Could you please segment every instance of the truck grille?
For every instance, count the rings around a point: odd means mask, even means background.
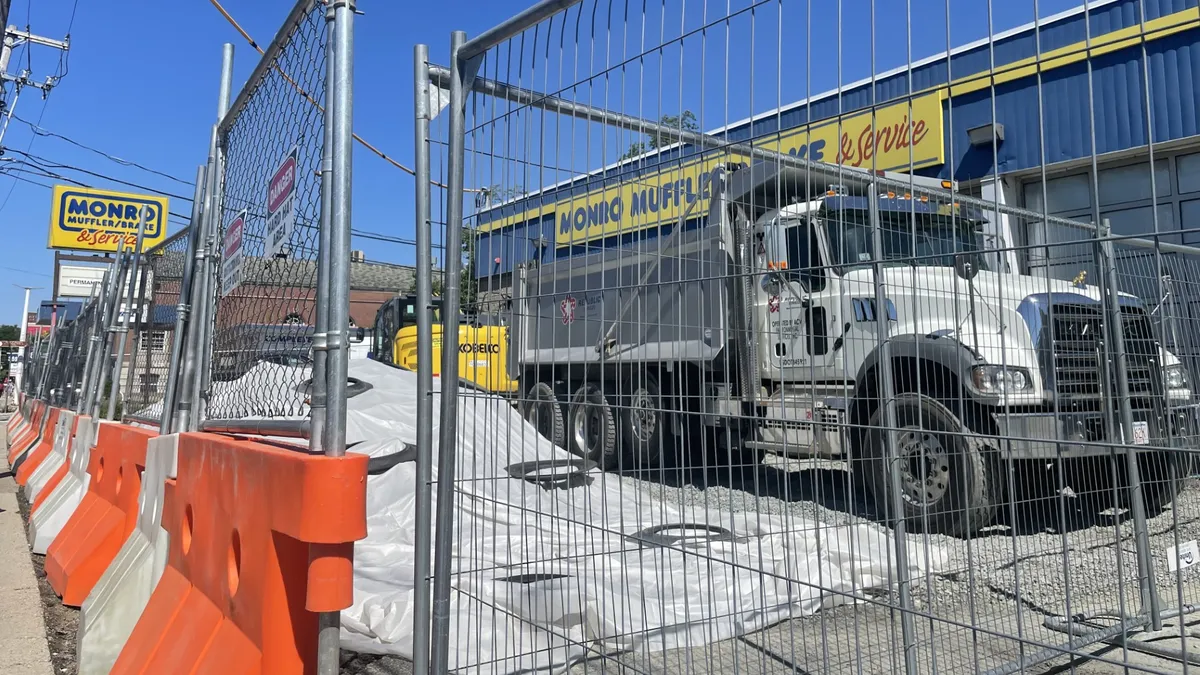
[[[1048,385],[1061,398],[1095,398],[1116,393],[1115,354],[1111,347],[1106,347],[1102,311],[1098,306],[1055,304],[1050,323],[1053,332],[1043,336],[1042,354],[1053,355],[1053,379]],[[1161,376],[1157,367],[1158,351],[1150,320],[1141,309],[1122,307],[1123,329],[1131,397],[1149,399],[1162,391]],[[1102,363],[1110,363],[1109,376],[1105,378]]]
[[[1051,353],[1054,360],[1049,386],[1062,399],[1098,399],[1116,393],[1116,379],[1115,353],[1105,345],[1103,313],[1099,306],[1056,304],[1048,328],[1043,335],[1043,363],[1048,362]],[[1151,323],[1145,312],[1134,307],[1122,307],[1121,314],[1129,377],[1129,394],[1134,399],[1151,400],[1162,391],[1162,379],[1158,367],[1158,346]]]

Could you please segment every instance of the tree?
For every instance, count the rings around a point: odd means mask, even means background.
[[[20,330],[18,326],[4,324],[6,325],[0,325],[0,340],[7,341],[14,341],[20,339]]]
[[[634,142],[620,159],[630,159],[645,153],[649,150],[655,150],[675,142],[676,136],[655,131],[648,134],[645,142]],[[679,115],[665,115],[660,118],[659,123],[664,126],[677,131],[694,132],[700,130],[695,114],[689,110],[685,110]]]

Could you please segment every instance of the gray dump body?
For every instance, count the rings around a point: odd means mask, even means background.
[[[607,363],[670,362],[700,364],[732,374],[758,362],[749,300],[758,275],[738,261],[753,258],[744,243],[749,237],[749,226],[762,213],[798,196],[817,198],[833,184],[863,192],[875,179],[869,172],[832,165],[798,168],[766,161],[728,170],[710,199],[698,201],[684,220],[692,220],[685,229],[623,246],[607,247],[519,270],[514,277],[512,339],[509,368],[517,378],[532,368]],[[939,182],[933,179],[912,177],[916,185],[930,189]],[[742,376],[757,379],[754,373],[742,372]]]
[[[536,365],[614,362],[676,361],[707,362],[717,358],[729,336],[729,273],[732,262],[723,244],[720,227],[702,227],[681,233],[667,256],[657,252],[666,239],[648,241],[633,247],[608,249],[527,270],[524,300],[519,316],[524,320],[521,344],[516,354],[518,370]]]

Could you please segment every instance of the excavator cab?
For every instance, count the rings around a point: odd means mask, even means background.
[[[504,395],[516,394],[520,385],[509,377],[507,369],[508,327],[501,325],[484,325],[480,320],[471,321],[459,315],[459,377],[486,391]],[[393,297],[382,305],[377,312],[373,337],[372,358],[382,362],[413,371],[417,369],[416,297],[411,295]],[[433,298],[433,374],[439,376],[442,357],[442,299]]]

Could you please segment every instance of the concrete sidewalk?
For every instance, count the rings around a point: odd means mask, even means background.
[[[50,675],[54,673],[45,634],[45,626],[38,584],[32,563],[16,495],[17,486],[7,463],[8,440],[6,436],[0,456],[0,673],[7,675]],[[6,421],[9,415],[0,415],[0,421]]]

